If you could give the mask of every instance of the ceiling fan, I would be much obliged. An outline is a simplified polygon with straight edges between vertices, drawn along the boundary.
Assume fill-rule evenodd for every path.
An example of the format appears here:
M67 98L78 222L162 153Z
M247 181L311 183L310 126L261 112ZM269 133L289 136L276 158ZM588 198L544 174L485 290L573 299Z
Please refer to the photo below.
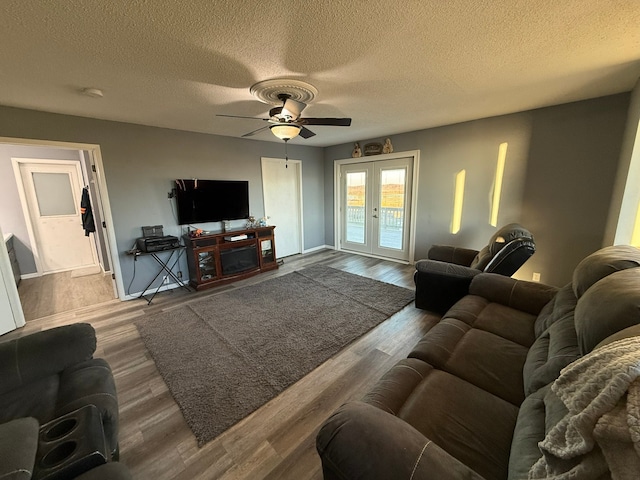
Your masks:
M245 118L265 121L271 124L257 129L243 135L241 137L250 137L269 128L273 134L286 142L299 135L306 139L316 135L313 131L309 130L306 126L350 126L352 118L323 118L301 117L302 112L308 105L302 101L313 99L317 91L313 86L297 80L267 80L252 86L250 90L252 94L262 100L275 105L282 102L282 106L275 106L269 110L269 118L261 118L220 114L216 116L236 118Z

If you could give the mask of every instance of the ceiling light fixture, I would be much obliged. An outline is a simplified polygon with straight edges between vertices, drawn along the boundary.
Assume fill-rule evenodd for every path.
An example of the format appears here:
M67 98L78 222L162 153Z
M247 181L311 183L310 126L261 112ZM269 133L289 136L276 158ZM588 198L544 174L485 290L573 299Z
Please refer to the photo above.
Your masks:
M277 124L270 127L271 132L278 138L286 142L291 139L299 135L301 128L300 126L291 124Z
M293 138L297 136L301 132L301 127L297 125L293 124L278 124L269 127L272 133L277 137L285 142L285 168L288 168L288 154L287 149L288 141Z
M104 94L102 90L97 88L89 87L90 88L85 88L80 92L87 96L95 98L101 98L105 95Z

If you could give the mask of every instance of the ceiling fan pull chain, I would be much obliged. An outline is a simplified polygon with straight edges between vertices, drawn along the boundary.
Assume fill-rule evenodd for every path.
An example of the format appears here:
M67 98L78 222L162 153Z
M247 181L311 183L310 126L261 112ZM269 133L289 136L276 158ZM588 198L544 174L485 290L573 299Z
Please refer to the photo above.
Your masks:
M287 152L288 139L286 139L284 140L285 144L285 168L288 168L288 150Z

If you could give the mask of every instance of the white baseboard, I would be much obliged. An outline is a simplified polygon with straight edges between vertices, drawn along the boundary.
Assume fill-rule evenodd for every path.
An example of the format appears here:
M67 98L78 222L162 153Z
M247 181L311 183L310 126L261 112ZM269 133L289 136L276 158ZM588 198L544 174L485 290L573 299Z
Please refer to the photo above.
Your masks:
M334 246L330 245L322 245L320 246L319 246L308 249L303 250L302 254L310 253L321 250L325 249L329 249L334 250L335 248Z
M35 273L23 274L20 275L21 280L36 278L42 276L42 275L36 272Z
M182 286L176 283L172 283L170 284L163 285L158 289L158 293L165 291L170 290L181 287ZM132 300L140 298L142 291L126 295L121 299L124 301ZM145 296L149 296L153 295L156 291L157 286L153 288L151 288L145 292Z

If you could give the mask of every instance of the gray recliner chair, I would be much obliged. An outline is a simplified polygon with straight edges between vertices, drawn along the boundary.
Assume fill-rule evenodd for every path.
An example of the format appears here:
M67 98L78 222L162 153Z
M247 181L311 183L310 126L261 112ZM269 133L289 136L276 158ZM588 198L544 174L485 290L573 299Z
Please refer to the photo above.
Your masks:
M96 347L95 329L85 322L47 330L0 342L0 478L78 478L84 480L131 479L126 466L115 461L118 457L118 404L113 374L105 359L93 358Z
M449 246L435 245L430 248L427 259L416 262L416 270L414 277L416 288L415 306L419 308L444 313L462 293L466 292L473 277L481 272L512 276L535 251L535 243L533 235L524 227L516 223L511 223L496 231L486 246L478 250Z

